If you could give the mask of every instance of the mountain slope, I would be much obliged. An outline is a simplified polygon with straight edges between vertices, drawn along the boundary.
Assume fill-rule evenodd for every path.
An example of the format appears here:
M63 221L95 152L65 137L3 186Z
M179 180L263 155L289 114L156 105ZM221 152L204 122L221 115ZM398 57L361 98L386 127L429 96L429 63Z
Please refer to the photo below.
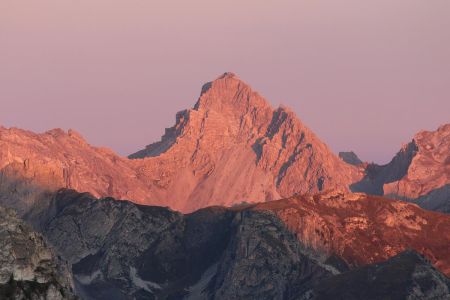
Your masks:
M439 269L445 274L450 275L450 257L448 253L450 242L450 216L445 214L437 213L424 210L413 204L374 196L337 192L332 192L309 196L295 196L287 199L252 205L252 209L274 212L304 244L327 257L335 254L352 266L358 266L383 261L407 249L413 249L424 255Z
M307 293L303 299L315 299L319 300L336 299L363 299L367 300L388 299L450 299L450 280L432 267L426 259L412 251L406 251L382 263L367 266L325 279L315 284L315 287Z
M216 80L204 86L200 97L193 109L178 113L176 125L167 130L161 141L152 145L130 157L145 157L140 159L129 159L120 157L108 149L92 147L78 134L71 129L68 133L58 129L39 134L14 128L8 129L0 127L0 201L6 205L15 206L22 215L43 194L56 191L61 188L71 188L81 192L88 192L97 197L111 196L120 199L128 199L140 204L161 205L185 212L212 205L231 205L245 201L253 202L277 199L297 193L316 192L326 189L347 189L348 185L361 177L358 170L342 161L286 108L273 109L266 100L233 74L227 73Z
M268 102L235 75L230 73L226 73L216 80L204 86L200 97L193 109L181 112L177 116L177 122L175 126L167 130L162 140L130 156L132 158L144 158L138 162L148 167L139 176L147 178L158 178L158 183L165 198L181 199L173 207L186 211L214 204L229 205L245 200L256 201L270 200L289 196L295 193L316 192L326 189L345 188L359 177L357 169L344 163L299 120L292 111L283 107L274 110Z

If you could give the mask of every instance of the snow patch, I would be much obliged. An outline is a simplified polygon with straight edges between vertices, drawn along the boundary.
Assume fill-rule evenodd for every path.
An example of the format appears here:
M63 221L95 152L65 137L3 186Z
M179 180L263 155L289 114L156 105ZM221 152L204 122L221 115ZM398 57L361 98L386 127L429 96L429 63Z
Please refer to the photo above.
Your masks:
M100 270L98 270L89 275L75 275L76 279L82 284L84 285L88 285L98 278L102 278L102 274Z
M150 281L146 281L142 279L138 276L136 268L132 267L130 267L130 276L132 281L134 285L147 291L153 293L153 290L156 289L162 289L162 287L158 284Z
M216 263L212 265L202 274L202 276L198 282L188 288L189 292L189 296L187 296L186 300L190 300L205 298L201 296L216 273L218 267L218 263Z

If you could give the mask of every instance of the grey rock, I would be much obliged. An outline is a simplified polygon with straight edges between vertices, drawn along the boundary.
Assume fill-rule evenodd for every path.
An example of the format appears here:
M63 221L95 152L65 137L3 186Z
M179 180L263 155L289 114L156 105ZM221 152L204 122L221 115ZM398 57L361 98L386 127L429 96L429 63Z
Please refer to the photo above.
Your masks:
M125 201L116 201L110 198L98 200L87 194L81 194L71 191L61 191L50 203L49 214L40 217L49 220L40 222L41 229L58 252L71 263L78 293L87 299L239 299L251 297L263 299L280 299L310 285L313 280L333 275L321 263L303 253L303 248L297 239L274 214L252 211L233 210L217 207L204 209L185 216L166 208L142 206Z
M81 194L71 190L62 190L52 197L39 201L40 205L26 216L46 237L57 252L71 264L77 294L84 299L303 299L448 299L448 278L432 267L422 256L410 251L379 264L360 267L351 266L337 256L325 256L304 245L299 239L273 211L261 209L254 209L254 205L243 205L231 208L215 207L206 208L186 215L161 207L143 206L110 198L98 199L86 193Z
M26 224L18 218L13 210L0 207L0 299L75 299L72 290L72 285L71 276L65 264L56 257L41 235L35 232Z
M339 157L343 160L349 164L354 165L360 165L364 162L359 159L359 157L352 151L348 151L350 152L339 152Z
M450 280L434 268L425 258L413 251L406 251L382 263L367 266L325 279L316 283L314 288L296 297L301 300L308 299L313 299L322 300L331 299L335 300L344 299L348 300L357 299L375 300L378 299L443 299L450 299Z

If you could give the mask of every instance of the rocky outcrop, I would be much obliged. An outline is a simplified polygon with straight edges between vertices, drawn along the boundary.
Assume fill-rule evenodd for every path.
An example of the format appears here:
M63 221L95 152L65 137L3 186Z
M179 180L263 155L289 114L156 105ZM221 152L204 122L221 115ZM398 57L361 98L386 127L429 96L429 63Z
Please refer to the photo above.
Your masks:
M76 299L72 293L71 276L63 262L59 261L47 245L42 236L33 231L29 226L17 218L14 211L0 207L0 299L37 299Z
M319 300L336 299L363 299L367 300L388 299L450 299L450 280L432 267L426 259L422 256L413 251L406 251L382 263L367 266L325 279L316 283L313 289L299 296L298 299L315 299Z
M363 160L362 162L357 155L352 151L348 152L339 152L339 157L344 161L349 164L357 166L363 164Z
M389 164L382 166L371 164L366 167L366 176L360 181L351 186L352 191L368 193L378 195L384 195L388 197L410 201L412 201L425 208L446 212L450 201L448 195L446 186L450 184L450 123L440 127L435 131L423 131L416 134L411 142L402 148Z

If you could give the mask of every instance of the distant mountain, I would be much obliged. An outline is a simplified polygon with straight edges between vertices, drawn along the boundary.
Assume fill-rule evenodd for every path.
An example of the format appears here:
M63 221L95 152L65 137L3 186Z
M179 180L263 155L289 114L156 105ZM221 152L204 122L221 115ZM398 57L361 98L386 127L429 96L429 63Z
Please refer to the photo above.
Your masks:
M353 152L341 153L339 158L298 119L293 112L284 107L273 109L269 103L249 86L232 73L226 73L214 81L203 85L200 97L194 107L177 114L175 126L167 129L161 140L132 155L130 159L119 156L110 150L91 146L74 130L67 132L57 129L40 134L14 128L8 129L0 127L0 203L16 207L20 214L24 214L33 202L43 194L54 192L61 188L71 188L81 192L88 192L97 197L111 196L120 199L128 199L139 204L167 206L179 211L186 212L213 205L231 206L244 202L259 202L289 197L295 194L315 193L327 190L347 190L385 196L414 202L425 208L449 213L450 157L450 123L433 132L420 132L387 165L361 164L359 159Z
M55 129L39 134L15 128L0 128L0 205L12 208L46 238L55 251L49 250L43 238L20 221L7 209L0 208L0 261L0 298L25 298L31 292L34 298L71 299L71 274L78 295L84 299L375 299L449 299L449 280L443 274L450 276L450 215L423 210L410 201L428 209L449 212L450 202L450 123L433 132L420 132L385 166L363 163L352 151L335 156L287 107L272 108L268 102L234 74L226 73L204 87L194 108L177 113L175 126L167 129L161 140L124 159L110 150L91 146L76 131ZM391 200L385 197L398 198L406 201Z
M62 188L71 188L81 191L87 191L98 197L109 195L143 202L152 196L151 187L137 178L135 165L127 159L119 156L107 149L91 147L78 133L70 129L67 133L60 129L53 130L40 134L14 128L8 129L0 127L0 202L5 206L13 206L21 215L27 212L30 206L44 195L58 190ZM148 203L160 203L156 201Z
M381 166L374 164L369 164L366 169L366 175L362 180L352 185L351 189L356 192L362 192L379 195L384 195L388 197L412 201L425 208L450 213L450 123L440 127L435 131L422 131L416 134L411 142L403 147L392 160L391 162L386 165Z
M215 81L208 83L204 86L200 97L193 109L178 113L175 126L168 129L161 140L130 156L132 158L145 158L139 161L147 167L139 176L154 178L164 198L177 200L173 207L186 211L215 204L230 205L244 201L265 201L289 196L296 193L317 192L327 189L346 189L349 184L359 178L357 169L344 163L299 120L292 111L284 107L273 109L267 101L249 86L232 73L226 73Z
M346 162L352 165L359 165L363 163L356 154L352 151L348 152L339 152L339 157Z
M33 231L30 227L21 220L17 218L13 210L0 207L0 299L50 299L54 300L65 299L78 299L73 295L72 279L68 269L64 262L60 261L47 244L41 235Z
M393 295L426 295L419 299L431 299L448 294L448 280L417 254L403 254L385 263L381 262L412 248L426 257L438 270L450 275L450 258L447 251L450 240L450 216L423 210L412 204L359 194L341 193L324 193L312 196L298 196L287 199L258 204L237 206L233 208L210 207L185 215L166 208L136 205L127 201L117 201L111 198L96 199L88 194L80 194L74 191L63 190L43 200L28 218L48 239L59 254L71 264L78 293L88 299L227 299L312 299L304 296L314 294L319 299L332 299L327 289L344 281L350 286L349 295L363 295L351 299L363 299L366 292L374 290L397 299L408 299ZM373 278L364 274L377 274L388 277ZM379 266L359 268L374 263L383 263ZM342 287L335 292L346 295Z
M72 130L67 133L58 129L39 134L17 129L0 128L0 168L3 175L0 184L0 192L3 196L3 203L15 203L20 198L23 204L22 212L33 202L37 191L45 193L62 188L72 188L82 192L89 192L98 197L112 196L118 198L131 200L137 203L167 206L185 212L212 205L232 205L246 201L255 202L277 199L299 193L313 193L328 189L348 189L348 185L362 177L358 169L342 161L301 122L292 111L284 107L273 109L268 102L234 74L227 73L216 80L205 85L194 108L178 113L175 126L167 130L161 141L153 144L131 156L131 160L120 157L108 149L91 147L79 134Z

